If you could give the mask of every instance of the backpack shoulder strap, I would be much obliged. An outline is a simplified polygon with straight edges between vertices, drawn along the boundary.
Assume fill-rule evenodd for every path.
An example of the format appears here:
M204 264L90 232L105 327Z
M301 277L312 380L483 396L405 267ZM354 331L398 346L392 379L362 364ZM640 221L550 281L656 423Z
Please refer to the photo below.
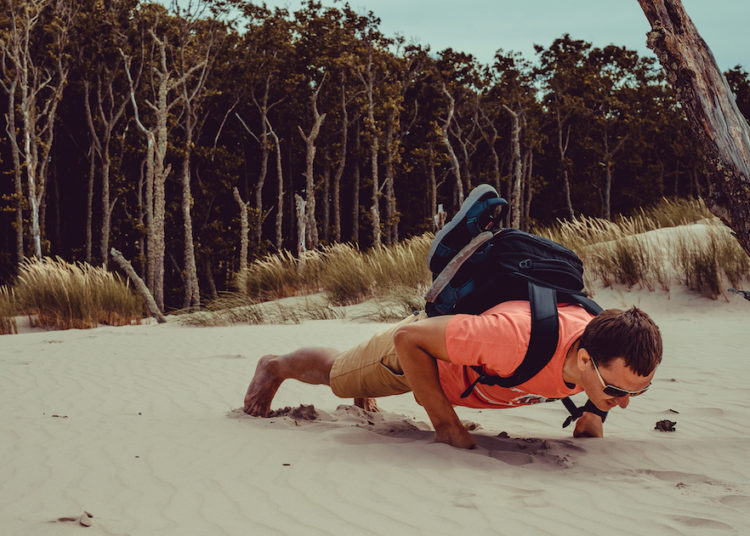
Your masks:
M529 282L528 287L531 312L531 331L528 349L523 361L510 377L503 377L485 374L482 367L473 367L480 375L477 379L461 396L463 398L467 397L477 383L507 387L512 387L526 382L540 372L550 361L558 344L559 336L559 320L557 308L557 295L555 290Z

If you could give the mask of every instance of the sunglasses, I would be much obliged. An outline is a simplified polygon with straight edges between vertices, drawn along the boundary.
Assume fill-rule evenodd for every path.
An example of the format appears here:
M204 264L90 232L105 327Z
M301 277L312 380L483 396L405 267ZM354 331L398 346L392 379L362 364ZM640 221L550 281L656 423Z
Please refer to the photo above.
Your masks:
M593 358L590 358L599 379L603 387L603 392L608 395L614 397L620 397L629 396L633 397L641 395L649 389L650 384L644 388L636 391L630 391L608 384L604 381Z

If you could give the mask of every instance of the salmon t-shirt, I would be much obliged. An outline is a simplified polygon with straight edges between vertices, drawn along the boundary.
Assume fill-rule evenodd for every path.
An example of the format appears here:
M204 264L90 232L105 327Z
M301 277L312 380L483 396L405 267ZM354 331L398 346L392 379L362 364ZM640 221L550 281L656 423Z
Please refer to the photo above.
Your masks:
M441 387L452 404L476 408L508 408L560 399L582 391L582 387L567 385L563 379L563 364L568 351L581 336L586 326L594 317L578 305L566 304L558 305L560 333L555 353L545 368L525 383L508 388L477 383L472 392L465 399L460 396L480 375L470 366L483 365L486 374L509 377L523 361L527 351L531 333L531 313L528 301L508 301L500 304L479 315L455 315L448 323L446 329L446 345L450 362L437 360Z

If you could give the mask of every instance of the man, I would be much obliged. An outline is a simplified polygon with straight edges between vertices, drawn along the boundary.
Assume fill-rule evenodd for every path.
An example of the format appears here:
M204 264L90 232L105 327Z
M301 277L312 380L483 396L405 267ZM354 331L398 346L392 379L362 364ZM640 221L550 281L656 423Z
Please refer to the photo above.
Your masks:
M411 391L426 411L435 429L435 440L461 448L473 448L476 442L463 426L453 408L457 405L480 408L506 408L558 399L584 391L597 409L604 413L616 406L627 407L630 398L647 391L662 356L662 342L658 327L645 313L634 307L626 311L610 309L594 317L578 305L559 305L560 333L558 345L552 358L542 371L525 383L512 388L475 384L478 374L470 366L479 364L490 374L508 377L523 360L530 340L531 318L529 301L507 301L479 315L450 315L427 318L424 313L416 314L344 353L329 348L304 348L283 356L266 356L261 359L245 396L244 409L250 415L267 417L273 397L283 381L292 378L306 383L329 385L337 396L354 399L358 406L375 410L374 398ZM576 423L574 437L604 437L602 416L585 411Z

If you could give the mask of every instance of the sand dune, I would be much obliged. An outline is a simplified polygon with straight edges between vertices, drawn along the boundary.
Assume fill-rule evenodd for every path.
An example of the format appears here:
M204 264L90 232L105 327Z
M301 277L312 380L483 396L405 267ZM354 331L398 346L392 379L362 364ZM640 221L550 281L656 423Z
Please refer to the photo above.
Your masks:
M49 332L33 330L0 338L0 534L30 535L87 533L124 535L247 534L451 534L747 534L750 530L750 366L750 304L738 297L713 302L675 291L672 295L602 291L595 297L605 306L642 305L659 322L665 338L665 359L648 394L633 401L627 410L616 410L606 424L604 440L575 440L560 426L566 415L561 403L500 411L461 410L461 418L475 424L479 448L470 452L432 443L427 417L409 394L381 400L381 414L366 413L320 387L286 382L272 405L282 411L270 419L251 418L238 409L258 358L308 344L347 348L380 329L383 325L339 320L306 322L300 325L188 328L173 324ZM676 432L654 431L655 422L665 419L676 421Z

